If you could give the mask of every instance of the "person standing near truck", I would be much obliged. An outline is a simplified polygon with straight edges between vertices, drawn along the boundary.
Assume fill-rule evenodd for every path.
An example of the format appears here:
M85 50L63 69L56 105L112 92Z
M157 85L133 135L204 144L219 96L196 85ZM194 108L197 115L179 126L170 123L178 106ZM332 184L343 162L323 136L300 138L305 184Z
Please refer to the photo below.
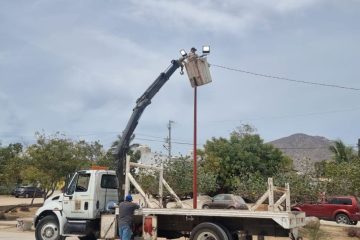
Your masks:
M133 199L131 195L127 195L124 202L119 203L119 219L118 217L119 235L121 239L122 240L130 240L133 233L131 227L133 222L134 216L134 210L139 209L139 205L135 203L132 203Z

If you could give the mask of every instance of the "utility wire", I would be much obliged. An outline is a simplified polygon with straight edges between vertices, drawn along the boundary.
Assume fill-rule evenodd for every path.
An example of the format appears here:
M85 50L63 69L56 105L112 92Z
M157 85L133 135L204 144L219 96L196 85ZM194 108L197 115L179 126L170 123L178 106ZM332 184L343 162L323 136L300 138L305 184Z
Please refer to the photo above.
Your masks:
M349 112L356 111L360 110L360 108L351 108L353 109L335 110L319 112L316 112L302 113L291 115L281 115L277 116L259 117L249 118L241 119L217 120L209 121L206 123L218 123L235 122L239 122L254 121L259 120L276 119L295 118L302 117L313 116L329 114L336 113Z
M153 139L143 138L135 137L136 140L141 140L146 141L157 142L166 143L166 141L159 140ZM193 145L193 143L185 142L181 142L173 141L171 142L176 144L183 145ZM202 146L200 145L204 145L205 144L200 144L200 143L196 145Z
M360 91L360 88L348 87L339 85L331 84L321 83L306 81L299 80L288 78L277 76L252 72L240 69L233 68L215 64L209 64L212 66L225 69L228 70L239 72L252 75L263 77L270 78L287 81L305 84L314 85L320 86L327 87L339 88L349 90Z

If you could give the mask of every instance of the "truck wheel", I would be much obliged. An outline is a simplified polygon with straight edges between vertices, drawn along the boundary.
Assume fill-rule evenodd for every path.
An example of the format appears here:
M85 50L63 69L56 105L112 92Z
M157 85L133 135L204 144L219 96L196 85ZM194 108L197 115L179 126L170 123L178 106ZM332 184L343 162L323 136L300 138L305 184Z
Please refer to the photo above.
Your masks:
M213 223L207 222L205 222L198 225L191 231L190 240L229 240L228 236L222 227Z
M225 232L228 237L228 240L233 240L233 237L229 230L224 226L225 225L219 224L217 222L217 225L221 227Z
M35 234L36 240L64 240L65 238L66 237L60 236L59 225L57 220L56 217L52 216L47 216L40 220L40 221L36 227Z
M209 209L209 206L208 205L204 205L203 204L202 209Z
M357 225L358 221L350 221L350 225Z
M339 225L339 223L346 224L350 224L350 222L349 218L346 214L340 213L341 214L337 214L336 217L336 221Z

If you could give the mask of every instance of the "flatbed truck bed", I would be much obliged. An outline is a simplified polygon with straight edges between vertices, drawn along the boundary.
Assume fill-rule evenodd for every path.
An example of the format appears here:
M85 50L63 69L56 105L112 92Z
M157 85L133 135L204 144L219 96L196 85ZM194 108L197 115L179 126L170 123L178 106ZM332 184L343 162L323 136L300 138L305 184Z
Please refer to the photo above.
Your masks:
M287 237L290 239L298 239L298 229L305 225L305 213L301 212L296 212L284 211L280 212L266 211L259 211L224 209L188 209L176 208L172 209L164 208L142 208L135 212L135 216L142 216L142 222L152 225L147 227L142 231L146 233L146 229L157 229L147 233L152 236L165 237L169 239L183 236L195 239L201 239L194 236L201 234L210 234L214 232L223 230L228 237L223 240L242 239L241 236L264 236Z

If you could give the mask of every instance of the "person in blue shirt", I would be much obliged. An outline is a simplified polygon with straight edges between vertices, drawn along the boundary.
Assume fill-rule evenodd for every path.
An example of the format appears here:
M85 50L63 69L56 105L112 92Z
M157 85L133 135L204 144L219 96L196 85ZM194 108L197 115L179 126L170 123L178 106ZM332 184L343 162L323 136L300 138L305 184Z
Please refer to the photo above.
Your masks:
M133 223L134 217L134 210L139 209L139 205L135 203L132 203L133 199L131 195L127 195L124 202L119 203L119 219L118 217L119 235L121 239L122 240L130 240L133 233L131 227Z

